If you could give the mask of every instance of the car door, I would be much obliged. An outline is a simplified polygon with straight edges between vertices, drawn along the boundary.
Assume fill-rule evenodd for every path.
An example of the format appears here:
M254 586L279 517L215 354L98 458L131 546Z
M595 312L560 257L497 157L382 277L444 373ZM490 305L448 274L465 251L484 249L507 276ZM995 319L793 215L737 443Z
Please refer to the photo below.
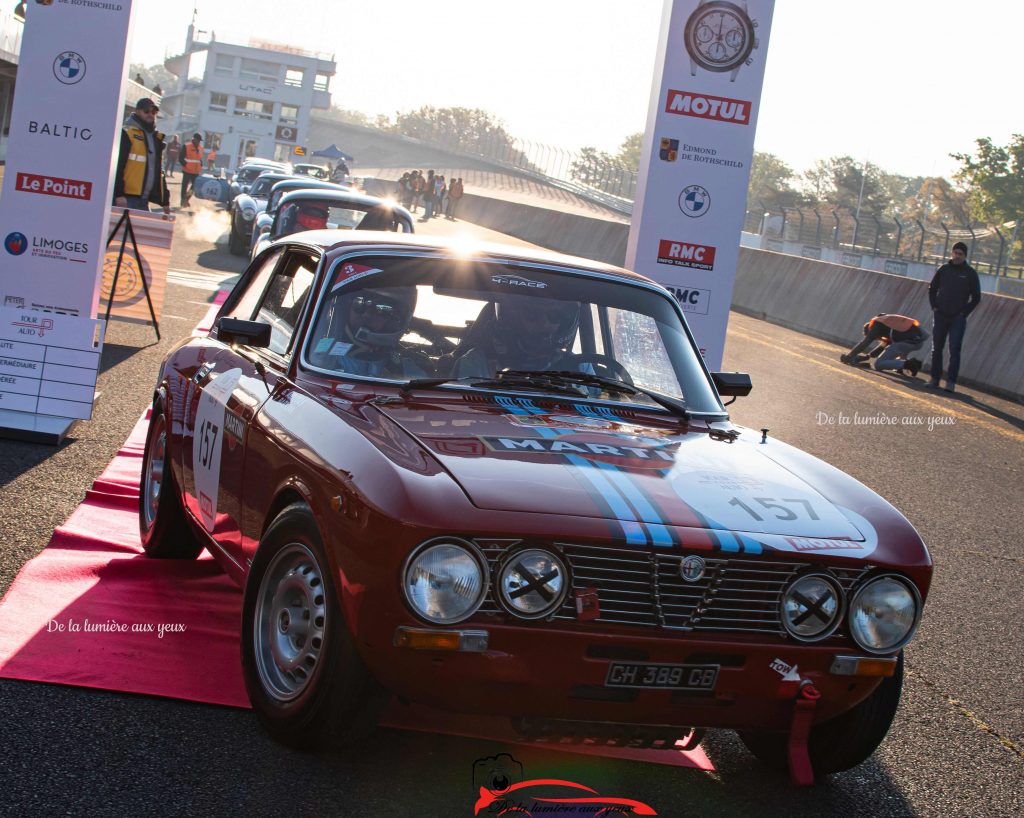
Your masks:
M240 546L239 508L245 427L243 419L250 403L265 400L269 389L253 361L251 352L244 347L229 346L217 339L215 329L205 350L204 361L195 373L189 386L192 392L185 418L181 450L185 505L187 510L228 556L236 558ZM259 257L244 275L238 288L224 305L220 315L251 320L259 310L286 258L285 248L276 248Z

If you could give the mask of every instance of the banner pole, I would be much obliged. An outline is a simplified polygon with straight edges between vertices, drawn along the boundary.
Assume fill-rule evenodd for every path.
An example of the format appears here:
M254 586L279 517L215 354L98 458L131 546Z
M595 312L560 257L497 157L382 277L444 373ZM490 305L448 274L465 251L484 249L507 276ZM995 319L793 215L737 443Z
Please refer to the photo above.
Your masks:
M159 327L152 301L150 295L149 286L146 279L145 270L139 253L133 226L126 210L125 215L127 218L126 234L130 232L132 245L142 284L158 342L161 338Z

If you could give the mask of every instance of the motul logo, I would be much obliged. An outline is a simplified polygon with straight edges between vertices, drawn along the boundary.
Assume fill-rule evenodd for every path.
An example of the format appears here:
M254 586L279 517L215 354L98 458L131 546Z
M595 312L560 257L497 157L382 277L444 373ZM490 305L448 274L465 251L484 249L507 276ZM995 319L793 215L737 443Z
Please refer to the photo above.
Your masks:
M715 247L692 244L668 240L660 240L657 263L667 264L705 270L713 270L716 251Z
M665 110L670 113L739 124L749 124L751 102L674 90L669 90Z

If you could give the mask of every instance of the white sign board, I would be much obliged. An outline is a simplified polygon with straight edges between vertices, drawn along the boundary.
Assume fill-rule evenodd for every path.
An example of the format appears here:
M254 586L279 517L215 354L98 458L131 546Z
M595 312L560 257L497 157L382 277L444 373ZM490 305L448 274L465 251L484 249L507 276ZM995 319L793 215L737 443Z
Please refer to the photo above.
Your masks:
M664 284L677 297L710 370L720 369L738 254L774 0L666 0L632 222L627 247L626 266Z
M47 310L90 319L96 316L99 276L105 247L113 174L118 155L132 0L53 0L52 4L29 3L18 66L0 210L0 293L3 306Z
M101 349L96 316L114 173L119 149L133 0L54 0L28 4L18 65L0 210L0 428L53 431L53 420L40 424L32 416L78 419L90 418Z
M0 308L0 410L86 420L91 417L97 373L102 345L102 321L14 308Z

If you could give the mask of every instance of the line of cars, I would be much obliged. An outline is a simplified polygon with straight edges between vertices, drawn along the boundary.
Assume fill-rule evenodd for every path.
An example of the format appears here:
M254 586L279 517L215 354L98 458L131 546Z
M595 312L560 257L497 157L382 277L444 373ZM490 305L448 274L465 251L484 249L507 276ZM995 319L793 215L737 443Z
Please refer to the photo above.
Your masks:
M262 162L242 165L236 176L237 193L229 204L231 219L229 249L232 254L254 256L274 239L302 230L334 228L341 229L387 230L410 233L414 232L412 216L406 209L391 201L359 193L351 187L326 181L326 168L315 165L297 165L292 167Z

